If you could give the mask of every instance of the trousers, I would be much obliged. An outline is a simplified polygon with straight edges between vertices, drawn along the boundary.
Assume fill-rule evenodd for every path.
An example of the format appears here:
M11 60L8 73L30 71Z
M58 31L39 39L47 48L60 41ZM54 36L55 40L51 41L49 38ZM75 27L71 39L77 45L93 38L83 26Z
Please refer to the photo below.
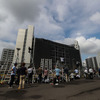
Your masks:
M20 77L19 88L24 88L25 82L25 75L20 75Z

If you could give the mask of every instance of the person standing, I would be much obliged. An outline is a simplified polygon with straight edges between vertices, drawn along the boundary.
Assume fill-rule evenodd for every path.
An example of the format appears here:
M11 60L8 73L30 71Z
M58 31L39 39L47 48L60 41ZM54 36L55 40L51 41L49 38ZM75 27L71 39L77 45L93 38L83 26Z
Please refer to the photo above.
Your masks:
M93 70L91 66L89 69L89 75L90 79L93 79L93 73L94 75Z
M77 76L79 75L79 71L76 67L74 71L75 75L75 79L79 78Z
M24 89L25 81L25 77L27 74L27 70L25 66L25 63L23 63L21 64L20 73L20 80L18 89L22 89L20 88Z
M32 83L33 70L33 69L30 65L28 68L28 83Z
M20 70L21 66L20 65L16 72L17 76L17 79L15 83L18 85L19 85L20 77Z
M58 85L59 81L59 78L61 70L60 70L58 66L57 67L56 66L54 71L56 74L56 78L54 78L54 84L57 85ZM56 84L56 82L57 82L57 83Z
M11 77L9 85L10 87L8 88L12 88L13 83L15 79L16 71L16 69L17 63L15 63L11 70Z
M88 76L88 71L87 67L84 71L84 76L87 80Z
M64 69L64 73L66 78L66 82L68 82L68 81L69 77L68 79L69 75L69 71L68 67L65 67Z
M46 67L44 70L44 81L46 82L48 74L48 71Z
M42 81L42 68L40 66L38 69L38 73L39 83L43 82Z

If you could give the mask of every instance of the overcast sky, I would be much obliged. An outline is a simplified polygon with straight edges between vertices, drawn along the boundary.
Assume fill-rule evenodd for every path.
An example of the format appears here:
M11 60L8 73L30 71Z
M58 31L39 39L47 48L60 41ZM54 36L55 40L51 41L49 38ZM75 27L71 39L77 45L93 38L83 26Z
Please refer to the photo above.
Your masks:
M44 38L55 41L58 41L66 44L70 44L73 43L74 40L77 40L80 46L82 59L83 60L87 57L96 56L99 51L100 53L100 0L0 0L0 55L1 57L2 49L5 48L15 48L16 41L18 30L18 29L23 28L27 28L29 24L30 25L33 25L35 28L35 37Z

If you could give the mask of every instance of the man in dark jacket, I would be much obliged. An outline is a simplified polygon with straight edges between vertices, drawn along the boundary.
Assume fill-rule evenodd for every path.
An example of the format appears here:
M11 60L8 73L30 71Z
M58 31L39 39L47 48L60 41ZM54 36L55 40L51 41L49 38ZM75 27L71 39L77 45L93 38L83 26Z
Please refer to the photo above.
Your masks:
M69 77L68 79L69 75L69 71L68 67L65 67L64 69L64 73L66 78L66 82L68 82L68 81Z
M42 79L42 68L40 67L39 66L38 71L39 83L41 83Z
M18 89L21 89L21 85L23 90L25 82L25 77L27 73L27 70L25 66L25 63L23 63L21 64L20 73L20 80Z

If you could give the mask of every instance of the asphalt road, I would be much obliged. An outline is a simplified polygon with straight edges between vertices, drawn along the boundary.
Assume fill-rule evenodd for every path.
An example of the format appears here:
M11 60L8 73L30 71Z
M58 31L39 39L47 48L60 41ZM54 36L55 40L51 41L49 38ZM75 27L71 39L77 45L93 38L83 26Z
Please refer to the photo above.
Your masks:
M18 91L17 86L14 86L14 88L10 88L10 90L7 85L0 85L0 100L100 100L100 79L95 79L91 80L87 79L88 80L84 79L79 79L81 80L77 80L67 83L62 83L57 86L53 86L49 84L34 84L30 85L26 84L25 87L25 89L19 90Z

